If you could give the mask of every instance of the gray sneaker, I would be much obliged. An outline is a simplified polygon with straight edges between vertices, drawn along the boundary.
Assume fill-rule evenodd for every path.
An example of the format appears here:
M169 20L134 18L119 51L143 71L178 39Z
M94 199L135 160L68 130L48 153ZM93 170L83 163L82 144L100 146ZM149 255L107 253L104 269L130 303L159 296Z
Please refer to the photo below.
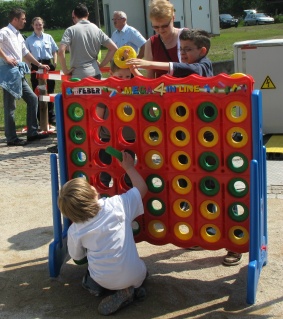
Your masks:
M97 297L103 295L103 294L106 290L105 288L101 286L97 283L90 277L89 272L87 272L87 274L83 277L82 282L82 287L87 290L93 295Z
M102 315L103 315L107 316L128 305L134 301L134 290L133 286L128 288L116 291L114 294L108 296L101 301L98 307L98 312Z

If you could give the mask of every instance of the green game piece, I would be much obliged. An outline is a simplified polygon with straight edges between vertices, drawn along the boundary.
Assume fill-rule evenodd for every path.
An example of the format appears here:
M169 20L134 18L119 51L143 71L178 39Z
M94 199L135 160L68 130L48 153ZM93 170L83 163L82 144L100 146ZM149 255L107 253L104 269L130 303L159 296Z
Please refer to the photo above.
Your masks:
M106 153L107 153L115 157L120 161L122 162L123 158L122 153L116 149L110 146L109 146L105 148Z

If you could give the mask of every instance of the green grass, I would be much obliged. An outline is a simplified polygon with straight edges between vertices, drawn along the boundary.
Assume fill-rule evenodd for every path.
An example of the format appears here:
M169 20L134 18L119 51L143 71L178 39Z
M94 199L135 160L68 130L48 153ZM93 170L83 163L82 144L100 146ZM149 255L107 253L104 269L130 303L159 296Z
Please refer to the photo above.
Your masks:
M248 40L269 39L282 38L283 30L283 22L282 24L251 26L243 27L245 26L240 26L237 28L232 28L220 30L220 36L216 36L211 39L211 48L208 57L214 62L226 60L233 60L233 44L236 42ZM26 124L26 107L23 100L17 100L16 117L16 122L17 128L23 128ZM46 30L47 33L51 34L59 46L64 30ZM3 107L0 107L0 131L4 129ZM60 92L61 88L61 82L56 80L56 85L55 92ZM2 89L0 89L0 105L3 105ZM67 64L69 61L69 52L66 55ZM102 50L102 57L104 57L106 50ZM60 70L60 64L58 60L57 70ZM32 33L23 33L28 36Z

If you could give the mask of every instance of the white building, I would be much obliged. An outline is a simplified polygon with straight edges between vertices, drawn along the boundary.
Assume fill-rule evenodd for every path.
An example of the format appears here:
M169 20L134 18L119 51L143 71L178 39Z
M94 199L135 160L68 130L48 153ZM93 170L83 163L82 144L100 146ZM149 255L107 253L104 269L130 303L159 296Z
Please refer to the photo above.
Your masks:
M219 22L219 17L218 0L171 0L175 9L175 18L174 25L177 27L183 27L203 29L215 35L220 35ZM114 11L124 11L127 15L128 19L127 23L140 31L146 39L155 33L151 26L148 10L148 4L149 0L103 0L104 23L106 28L106 32L110 37L115 30L111 19Z

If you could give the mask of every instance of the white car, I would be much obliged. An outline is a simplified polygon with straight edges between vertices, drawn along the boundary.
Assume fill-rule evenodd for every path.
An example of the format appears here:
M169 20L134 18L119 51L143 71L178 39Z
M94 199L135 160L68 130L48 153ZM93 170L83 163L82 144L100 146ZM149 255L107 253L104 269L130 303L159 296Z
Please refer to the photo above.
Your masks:
M274 23L274 18L271 17L265 13L249 13L244 19L244 25L249 25L270 24Z

